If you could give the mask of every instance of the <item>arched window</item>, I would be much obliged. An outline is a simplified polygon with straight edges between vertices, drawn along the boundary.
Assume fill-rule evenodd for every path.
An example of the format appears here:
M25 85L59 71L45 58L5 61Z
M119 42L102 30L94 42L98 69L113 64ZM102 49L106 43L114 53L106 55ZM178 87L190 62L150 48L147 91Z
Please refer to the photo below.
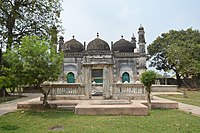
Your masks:
M126 72L125 71L122 75L122 83L126 82L124 81L130 82L130 77L128 73Z
M70 72L68 73L66 79L67 77L67 82L70 83L75 83L75 77L74 73Z

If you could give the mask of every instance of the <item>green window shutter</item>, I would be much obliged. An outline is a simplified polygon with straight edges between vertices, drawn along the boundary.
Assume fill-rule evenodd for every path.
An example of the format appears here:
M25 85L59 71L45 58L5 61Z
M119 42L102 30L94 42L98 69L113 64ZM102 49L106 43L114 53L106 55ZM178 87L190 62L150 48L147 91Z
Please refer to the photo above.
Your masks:
M124 81L130 82L130 77L128 73L126 72L125 71L122 75L122 83L126 82Z
M70 83L75 83L75 75L71 72L70 71L67 75L67 82Z

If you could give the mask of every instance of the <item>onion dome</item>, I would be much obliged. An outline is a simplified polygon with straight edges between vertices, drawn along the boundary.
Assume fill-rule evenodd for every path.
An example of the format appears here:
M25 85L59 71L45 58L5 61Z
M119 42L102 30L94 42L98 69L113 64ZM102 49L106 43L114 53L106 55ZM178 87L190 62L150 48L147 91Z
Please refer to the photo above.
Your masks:
M96 38L90 42L89 43L87 46L87 51L106 51L110 50L110 48L107 42L99 38L99 34L97 32L97 38Z
M118 41L114 43L112 49L113 51L126 52L134 52L134 48L135 48L134 44L124 39L123 40L123 36L121 36L122 38Z
M65 51L72 52L82 52L84 49L83 45L78 41L76 39L75 40L73 35L73 39L69 40L70 41L65 42L64 47L65 47Z

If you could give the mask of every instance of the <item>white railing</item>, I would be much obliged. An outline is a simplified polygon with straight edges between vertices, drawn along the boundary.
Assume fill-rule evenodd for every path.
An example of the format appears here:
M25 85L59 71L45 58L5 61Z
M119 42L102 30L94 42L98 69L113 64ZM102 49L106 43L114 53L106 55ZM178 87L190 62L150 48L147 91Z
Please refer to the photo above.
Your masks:
M83 95L84 93L84 89L82 85L83 84L77 83L51 83L49 84L43 84L42 86L43 88L47 88L50 89L49 95Z
M116 83L115 86L116 84L115 92L113 93L118 94L145 94L145 89L143 85L141 84L126 83Z

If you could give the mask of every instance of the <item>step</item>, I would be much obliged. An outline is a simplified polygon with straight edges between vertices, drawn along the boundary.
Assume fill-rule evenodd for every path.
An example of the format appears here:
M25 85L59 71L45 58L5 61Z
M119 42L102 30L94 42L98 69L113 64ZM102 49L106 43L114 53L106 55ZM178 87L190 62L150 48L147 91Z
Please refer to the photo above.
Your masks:
M59 110L63 110L74 111L76 106L75 104L74 106L72 105L73 106L69 105L62 106L64 105L60 106L57 106L58 111Z

